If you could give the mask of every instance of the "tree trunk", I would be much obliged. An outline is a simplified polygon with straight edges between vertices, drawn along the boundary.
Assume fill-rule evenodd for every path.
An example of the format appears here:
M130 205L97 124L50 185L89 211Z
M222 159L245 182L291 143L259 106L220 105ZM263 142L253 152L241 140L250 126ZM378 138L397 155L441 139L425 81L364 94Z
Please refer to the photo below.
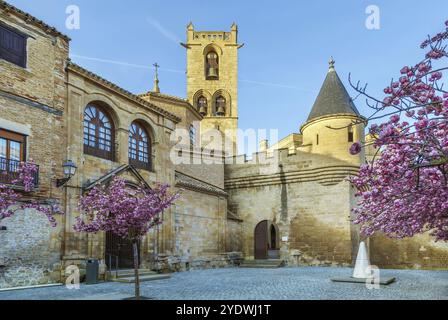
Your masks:
M138 300L140 299L140 289L139 270L139 262L138 245L138 241L134 240L133 243L133 249L134 263L135 283L135 299Z

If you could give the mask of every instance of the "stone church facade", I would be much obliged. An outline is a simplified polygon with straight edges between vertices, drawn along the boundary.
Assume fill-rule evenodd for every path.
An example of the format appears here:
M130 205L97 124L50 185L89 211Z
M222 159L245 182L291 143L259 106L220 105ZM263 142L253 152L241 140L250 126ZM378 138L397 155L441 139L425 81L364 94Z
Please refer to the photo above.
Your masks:
M130 267L128 244L110 234L85 235L74 232L73 224L79 213L77 207L80 196L98 184L106 184L115 176L121 176L131 183L143 183L150 186L157 182L168 183L183 194L174 206L164 213L163 224L149 233L140 245L141 267L165 272L238 265L244 259L283 259L287 265L352 265L360 238L358 230L351 222L351 209L355 206L354 191L346 179L349 174L354 174L370 153L352 156L347 152L352 142L364 140L364 125L349 126L353 120L363 119L348 95L331 62L326 79L308 120L300 129L269 148L266 141L251 159L237 155L238 101L238 51L243 47L238 41L238 29L234 23L229 32L198 32L191 23L187 27L187 40L183 45L187 55L187 99L161 93L157 75L152 91L136 95L69 61L69 38L36 18L0 0L0 170L4 171L0 181L20 190L12 181L14 173L11 164L33 160L39 167L36 190L28 196L44 204L58 203L66 214L57 217L58 226L52 229L44 216L32 211L20 213L1 222L0 239L0 288L64 281L66 267L75 263L83 270L87 259L101 260L101 277L105 276L107 269ZM378 235L369 240L371 262L381 267L427 268L432 269L445 268L448 261L448 250L446 244L434 243L427 235L397 242ZM62 187L56 182L63 177L62 164L69 159L77 165L77 173ZM216 142L212 135L217 133L227 138L225 146ZM178 132L184 132L188 138L179 144L175 138Z

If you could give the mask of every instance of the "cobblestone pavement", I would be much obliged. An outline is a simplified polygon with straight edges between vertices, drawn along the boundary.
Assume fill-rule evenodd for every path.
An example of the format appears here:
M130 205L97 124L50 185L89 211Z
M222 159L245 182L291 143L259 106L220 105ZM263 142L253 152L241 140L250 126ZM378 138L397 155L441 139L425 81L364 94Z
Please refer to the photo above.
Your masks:
M332 283L330 278L351 276L352 268L343 268L301 267L299 268L264 269L241 269L235 268L193 271L173 274L170 279L142 283L142 295L162 300L282 300L336 299L340 300L349 299L439 299L448 300L448 271L381 270L381 277L397 277L397 282L391 285L382 287L378 290L368 290L364 284L344 283ZM133 295L133 284L109 283L103 283L96 285L82 285L79 290L69 290L64 286L45 288L0 292L0 300L104 300L119 299Z

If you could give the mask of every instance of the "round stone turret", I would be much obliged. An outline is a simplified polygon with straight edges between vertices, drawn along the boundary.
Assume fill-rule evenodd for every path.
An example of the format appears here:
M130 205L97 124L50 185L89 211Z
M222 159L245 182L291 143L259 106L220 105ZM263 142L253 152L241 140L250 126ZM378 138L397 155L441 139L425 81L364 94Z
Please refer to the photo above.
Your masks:
M334 68L335 62L332 57L329 63L329 71L307 121L301 128L303 139L303 146L307 146L309 151L313 153L328 155L340 160L349 162L358 165L364 162L364 153L354 156L349 153L349 149L354 142L364 142L364 136L365 126L364 124L365 118L361 116Z

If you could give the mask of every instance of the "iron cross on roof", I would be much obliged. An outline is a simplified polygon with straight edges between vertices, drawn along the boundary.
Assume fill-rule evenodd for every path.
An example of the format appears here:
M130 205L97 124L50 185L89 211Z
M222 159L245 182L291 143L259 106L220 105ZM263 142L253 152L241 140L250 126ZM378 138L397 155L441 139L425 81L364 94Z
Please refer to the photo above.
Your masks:
M160 67L161 66L157 63L153 64L154 68L155 66L156 78L158 75L158 70Z

